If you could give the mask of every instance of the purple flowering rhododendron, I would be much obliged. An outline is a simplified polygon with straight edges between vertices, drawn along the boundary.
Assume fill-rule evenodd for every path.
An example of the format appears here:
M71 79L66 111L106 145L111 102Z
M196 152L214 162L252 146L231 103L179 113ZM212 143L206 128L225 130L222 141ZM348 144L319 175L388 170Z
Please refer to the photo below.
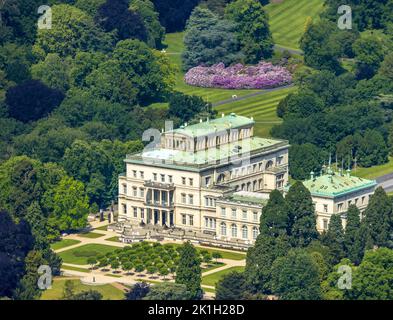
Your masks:
M236 64L226 68L224 64L220 63L209 67L200 66L192 68L186 73L184 78L186 83L193 86L212 88L235 89L265 89L272 88L292 83L292 78L291 74L286 68L279 66L274 66L273 64L262 61L260 63L254 66L245 66L241 64Z

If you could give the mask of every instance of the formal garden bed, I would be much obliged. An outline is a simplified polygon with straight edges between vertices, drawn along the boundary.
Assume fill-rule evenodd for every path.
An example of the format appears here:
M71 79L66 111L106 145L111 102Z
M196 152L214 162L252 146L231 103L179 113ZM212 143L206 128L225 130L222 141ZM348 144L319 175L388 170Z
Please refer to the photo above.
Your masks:
M167 275L173 277L179 260L181 246L172 244L166 244L142 242L121 248L98 244L89 244L59 253L65 264L89 265L91 269L100 269L100 271L117 275L134 275L152 278L161 276L165 279ZM225 264L219 261L223 256L224 251L220 252L212 250L198 249L200 256L202 272L206 272L225 265ZM66 269L70 267L65 265Z
M237 64L227 67L222 63L217 64L210 67L200 66L192 68L185 74L184 79L187 84L193 86L208 88L235 89L268 89L288 85L292 82L292 77L290 72L285 68L281 66L275 66L271 63L261 61L259 64L252 66Z

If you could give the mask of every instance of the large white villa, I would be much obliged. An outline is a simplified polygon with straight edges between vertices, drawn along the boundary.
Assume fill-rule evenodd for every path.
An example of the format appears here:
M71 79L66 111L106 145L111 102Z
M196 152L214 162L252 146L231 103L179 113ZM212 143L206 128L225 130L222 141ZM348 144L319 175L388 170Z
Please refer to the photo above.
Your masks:
M253 136L254 120L233 113L213 120L202 121L194 125L185 125L180 128L161 133L161 145L138 154L126 155L126 172L119 177L119 202L118 229L122 234L123 240L127 241L141 234L137 229L162 231L163 237L191 238L214 244L246 248L254 242L258 234L259 221L270 192L275 189L285 192L288 187L288 151L289 145L287 141L262 138ZM328 170L317 177L313 177L304 183L311 191L315 205L319 231L326 229L331 214L339 212L344 214L349 203L353 202L362 209L367 205L369 195L373 193L376 183L371 181L332 172Z

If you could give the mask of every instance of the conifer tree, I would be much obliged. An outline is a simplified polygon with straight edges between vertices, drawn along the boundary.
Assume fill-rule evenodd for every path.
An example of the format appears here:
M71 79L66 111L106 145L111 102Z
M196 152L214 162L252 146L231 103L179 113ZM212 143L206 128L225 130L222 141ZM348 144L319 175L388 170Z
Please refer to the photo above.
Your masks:
M290 236L292 245L298 247L306 247L313 240L317 239L319 235L316 228L316 220L313 202L309 190L301 182L297 182L291 186L286 197L286 201L289 214L289 224L288 233Z
M336 265L344 256L344 232L342 224L341 216L338 214L333 214L330 219L328 231L324 234L323 238L323 244L330 248L330 253L330 261L329 261L331 265Z
M202 295L201 282L201 271L199 255L197 251L193 245L189 241L183 245L180 253L180 257L178 267L176 273L176 283L185 285L190 293L190 299L201 299Z
M216 300L242 300L243 297L246 290L245 279L244 273L240 273L235 271L226 275L217 283L216 288Z
M260 293L267 294L271 293L271 271L272 263L278 258L286 255L290 248L288 236L284 234L277 237L273 237L268 235L260 234L258 236L254 247L250 248L247 253L245 274L247 285L253 293Z
M386 247L391 246L392 222L392 204L389 198L383 188L379 187L371 197L368 205L365 211L365 221L367 232L366 238L369 238L367 249L372 249L370 248L374 246L381 247Z
M361 230L360 213L359 209L353 204L349 206L347 214L347 222L345 230L344 241L344 248L346 255L351 261L357 265L360 263L363 256L364 249L362 245L360 234Z
M263 209L263 213L261 217L260 226L260 233L269 236L277 237L278 235L287 233L288 225L289 221L288 212L287 206L284 198L279 190L275 190L270 193L269 200L265 207Z

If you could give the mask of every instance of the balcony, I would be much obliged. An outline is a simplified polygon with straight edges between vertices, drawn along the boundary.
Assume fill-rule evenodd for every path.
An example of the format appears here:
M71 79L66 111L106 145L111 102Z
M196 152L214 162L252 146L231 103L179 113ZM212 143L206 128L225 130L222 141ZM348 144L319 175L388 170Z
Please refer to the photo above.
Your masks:
M144 186L148 188L151 188L165 190L167 191L174 190L174 183L163 183L155 181L150 180L146 180L144 183Z
M160 208L169 209L173 209L174 206L174 202L162 201L153 200L149 199L146 199L144 203L146 207Z

